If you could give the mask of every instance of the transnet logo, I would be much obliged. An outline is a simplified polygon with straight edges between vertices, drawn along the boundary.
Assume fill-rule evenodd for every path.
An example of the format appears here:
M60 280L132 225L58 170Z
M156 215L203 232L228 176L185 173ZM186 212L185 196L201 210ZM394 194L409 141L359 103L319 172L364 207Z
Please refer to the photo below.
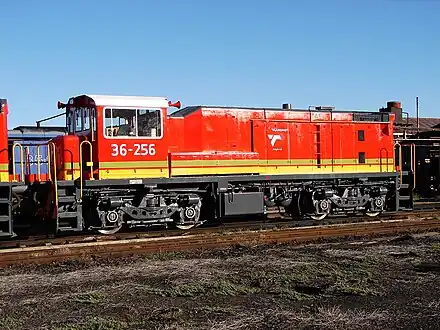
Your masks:
M268 137L273 148L275 145L275 144L278 140L282 140L281 136L278 134L268 134Z

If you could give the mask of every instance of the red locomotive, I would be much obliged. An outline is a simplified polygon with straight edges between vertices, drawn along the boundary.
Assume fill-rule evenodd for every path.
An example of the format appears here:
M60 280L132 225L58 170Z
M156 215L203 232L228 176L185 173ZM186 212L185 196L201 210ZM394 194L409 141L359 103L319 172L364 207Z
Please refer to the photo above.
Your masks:
M400 174L394 166L393 111L369 112L341 111L326 107L314 107L296 111L286 104L280 109L194 106L181 109L169 115L167 111L170 106L180 107L180 103L173 104L165 98L83 95L70 98L66 104L59 102L57 107L65 109L68 134L56 137L49 144L49 180L44 181L35 176L32 183L27 181L20 193L20 206L14 210L14 220L18 223L24 219L34 219L33 227L41 220L44 225L53 224L54 232L96 230L104 234L116 233L123 225L130 227L173 226L183 229L188 229L210 220L247 215L264 215L269 208L279 208L295 217L310 217L319 221L328 215L347 215L364 214L375 216L381 213L398 211L407 199L411 205L411 189L398 184ZM6 130L6 112L0 126ZM0 158L1 166L6 166L8 158ZM402 187L408 190L407 196L402 196Z

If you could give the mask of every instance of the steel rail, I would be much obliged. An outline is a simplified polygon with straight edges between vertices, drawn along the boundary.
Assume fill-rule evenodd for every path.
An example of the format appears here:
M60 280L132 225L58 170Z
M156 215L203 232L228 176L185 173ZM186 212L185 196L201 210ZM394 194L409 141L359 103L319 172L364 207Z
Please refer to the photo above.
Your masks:
M220 248L235 245L249 245L312 241L325 238L355 237L373 235L383 235L395 233L440 229L440 220L435 217L417 218L396 220L380 221L301 227L278 230L271 229L223 233L217 233L197 234L185 236L177 236L131 239L124 240L78 243L32 247L16 248L0 250L0 268L11 265L34 264L44 264L69 260L87 260L94 257L120 257L135 254L139 254L200 249Z
M131 239L175 236L201 234L216 233L221 232L226 230L231 231L270 229L278 228L283 229L310 226L317 226L325 224L336 224L347 223L370 222L375 220L389 220L440 215L440 210L436 209L428 209L424 210L403 212L395 214L384 214L377 218L373 218L366 216L328 218L320 221L310 220L293 220L288 217L273 217L265 220L249 221L236 221L232 220L218 225L196 228L186 231L177 229L153 230L149 230L121 232L111 235L77 233L72 235L63 236L47 237L43 235L29 237L25 239L20 239L0 242L0 250L21 247L68 244L101 241L107 241Z

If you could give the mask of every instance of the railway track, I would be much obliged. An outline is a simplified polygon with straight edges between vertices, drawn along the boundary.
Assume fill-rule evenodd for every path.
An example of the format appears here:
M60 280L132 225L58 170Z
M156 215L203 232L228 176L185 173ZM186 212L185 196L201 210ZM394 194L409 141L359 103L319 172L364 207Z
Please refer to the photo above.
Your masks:
M198 231L185 235L177 235L149 237L135 237L127 236L114 239L108 238L98 240L92 237L85 238L81 241L12 248L0 249L0 267L32 263L39 264L44 264L69 260L81 260L96 257L119 257L134 254L202 249L218 248L241 244L246 245L311 241L323 238L332 238L349 236L354 237L370 235L383 235L397 233L418 231L435 230L440 228L440 219L436 213L429 215L427 211L423 217L413 212L408 212L412 214L399 219L390 219L374 221L339 223L298 227L270 228L251 228L225 231Z
M289 217L284 217L277 214L272 214L264 221L244 221L230 220L221 224L204 226L187 231L177 229L159 230L149 230L120 232L113 235L103 235L99 234L93 235L85 235L80 233L66 236L49 236L43 235L31 236L26 238L0 242L0 250L21 247L30 247L67 244L106 241L111 241L131 239L150 238L181 236L187 235L216 233L224 231L258 230L265 229L283 229L296 227L315 226L331 224L353 223L371 221L372 217L358 217L328 218L322 221L308 220L300 220L294 221ZM385 220L402 219L406 217L415 217L435 215L435 210L430 209L417 212L408 212L396 214L385 214L380 216L380 220Z
M239 221L231 219L227 222L199 227L188 231L169 229L130 230L112 235L87 235L80 233L72 235L56 236L37 235L24 238L7 241L0 241L0 250L23 247L30 247L67 244L80 243L134 239L147 238L168 237L221 232L226 230L231 231L271 229L286 229L295 227L316 226L328 224L339 224L346 223L367 222L378 219L365 216L363 217L349 217L327 218L321 221L309 220L293 220L288 216L283 216L278 213L268 214L268 219L255 221ZM384 220L402 219L412 217L426 217L440 215L440 206L432 203L423 203L416 211L404 212L397 214L382 214L379 219Z

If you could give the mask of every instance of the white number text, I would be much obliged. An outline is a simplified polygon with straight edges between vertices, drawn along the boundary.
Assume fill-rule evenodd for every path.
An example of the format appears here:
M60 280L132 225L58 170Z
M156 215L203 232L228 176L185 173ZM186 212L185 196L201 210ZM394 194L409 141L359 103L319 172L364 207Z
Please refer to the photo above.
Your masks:
M156 153L155 144L134 144L132 148L127 147L127 144L111 144L112 152L111 154L113 157L118 156L127 156L128 154L136 156L152 156L156 155Z

